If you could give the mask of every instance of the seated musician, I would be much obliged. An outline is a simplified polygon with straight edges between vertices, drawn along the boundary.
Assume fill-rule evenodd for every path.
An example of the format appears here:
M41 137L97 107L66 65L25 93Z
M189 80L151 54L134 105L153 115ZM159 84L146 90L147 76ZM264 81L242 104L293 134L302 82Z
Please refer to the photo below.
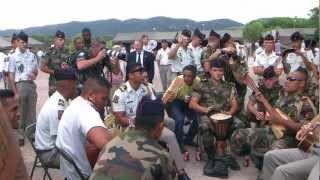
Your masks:
M197 132L198 128L198 123L196 119L196 115L195 111L189 108L190 94L191 96L192 88L200 81L196 77L197 70L195 66L191 65L188 65L183 68L183 75L176 77L171 84L169 88L165 93L162 101L166 104L170 104L170 106L172 117L175 121L175 134L181 150L184 154L184 160L189 160L189 155L188 151L184 148L184 144L193 144L193 140ZM192 123L187 134L185 136L183 129L184 125L184 121L186 116L192 121ZM177 91L170 90L170 87L174 86L178 84ZM177 84L177 81L181 81L181 83Z
M204 148L204 150L207 154L209 159L204 168L204 174L209 176L218 177L228 177L228 166L234 169L239 169L239 166L235 160L230 156L225 154L222 149L217 156L215 154L215 137L214 139L215 131L213 125L209 117L213 114L218 113L222 113L228 115L234 115L238 108L237 96L235 88L233 84L222 80L224 73L224 61L220 59L217 59L211 62L211 68L210 70L211 78L206 80L201 81L198 85L194 87L189 105L190 108L200 113L201 113L199 127L200 134Z
M143 97L147 96L151 97L152 93L148 87L144 83L144 78L143 74L144 68L138 63L133 63L127 66L127 73L128 81L121 85L120 88L115 91L112 102L113 113L116 119L116 122L123 127L127 127L134 128L135 124L134 118L135 120L137 108L139 103ZM160 140L166 143L169 149L170 154L174 159L177 166L178 171L178 180L186 180L190 179L184 170L185 165L183 161L181 152L178 143L174 134L172 131L165 127L161 133Z
M232 135L230 144L235 154L243 156L246 156L250 154L252 160L255 164L258 169L262 169L262 162L264 153L270 150L272 144L275 139L272 132L269 129L269 124L265 120L265 110L261 103L260 103L255 100L254 92L250 97L247 105L247 109L250 114L249 119L253 128L245 128L237 129ZM279 92L282 88L279 84L279 79L275 71L273 66L270 66L264 70L263 75L263 79L259 81L258 86L259 84L258 90L265 96L273 107L275 103L279 97Z
M265 154L264 159L262 176L263 180L300 180L304 179L313 180L319 180L320 174L319 175L320 164L319 166L320 158L320 143L319 145L320 134L315 134L315 137L318 138L318 144L314 144L310 147L309 151L306 152L297 148L276 150L270 151ZM298 132L296 137L298 140L302 140L306 134L308 132L320 127L319 120L319 114L314 121L316 122L309 123L301 127L301 128Z
M268 101L262 94L256 95L256 99L263 105L268 113L266 113L265 120L272 124L276 124L284 127L285 128L284 132L278 133L279 127L273 128L273 131L277 139L272 145L272 149L277 149L292 148L297 146L297 140L295 139L295 135L302 125L306 123L316 115L316 109L309 97L304 96L303 92L306 87L308 76L306 69L299 67L298 69L288 74L288 75L284 83L283 91L280 91L279 98L273 107ZM277 110L281 110L280 114Z

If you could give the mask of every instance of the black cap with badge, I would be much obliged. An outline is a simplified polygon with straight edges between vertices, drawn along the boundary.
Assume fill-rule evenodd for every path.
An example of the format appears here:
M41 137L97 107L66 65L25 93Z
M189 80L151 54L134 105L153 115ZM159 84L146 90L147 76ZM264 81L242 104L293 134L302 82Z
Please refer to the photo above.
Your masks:
M20 31L17 35L17 39L23 40L24 42L28 42L28 35L22 31Z
M276 72L275 74L274 66L270 66L266 68L263 73L263 78L265 79L269 79L275 77L276 77Z
M220 34L219 34L213 30L211 30L209 36L211 36L216 37L220 39Z
M191 31L187 29L186 29L182 30L181 36L182 35L190 38L191 36Z
M196 28L193 33L193 36L195 36L202 40L202 42L205 38L205 35L203 33L202 34L198 28Z
M129 64L126 69L127 70L127 74L136 72L144 70L144 69L141 65L140 63L131 63L133 64Z
M67 80L76 80L76 74L74 69L68 68L66 69L61 69L57 70L54 72L54 76L56 81Z
M65 38L65 33L59 30L55 33L55 37L58 38L66 39Z

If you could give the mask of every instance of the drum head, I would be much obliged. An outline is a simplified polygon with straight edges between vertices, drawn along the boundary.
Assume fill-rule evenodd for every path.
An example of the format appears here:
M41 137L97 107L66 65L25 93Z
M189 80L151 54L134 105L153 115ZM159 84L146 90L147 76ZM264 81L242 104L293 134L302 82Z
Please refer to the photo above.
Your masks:
M218 120L216 121L222 120L226 120L232 118L232 116L230 115L225 114L221 113L216 113L218 114L214 114L209 117L213 120Z

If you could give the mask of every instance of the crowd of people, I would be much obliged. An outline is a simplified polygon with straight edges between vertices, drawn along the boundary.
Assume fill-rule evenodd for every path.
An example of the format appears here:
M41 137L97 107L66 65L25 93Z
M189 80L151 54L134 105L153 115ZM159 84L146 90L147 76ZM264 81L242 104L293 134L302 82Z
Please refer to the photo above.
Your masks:
M0 131L8 134L0 137L0 143L8 146L0 149L0 175L5 162L9 162L7 154L14 154L16 160L22 158L15 144L9 144L7 139L15 137L20 146L24 145L23 131L31 124L36 123L35 144L36 152L47 167L60 169L64 177L69 180L75 180L83 177L87 179L171 179L191 180L185 167L193 156L189 153L191 145L197 149L194 158L198 161L204 161L203 174L210 177L229 178L229 169L236 170L242 169L238 161L244 159L243 166L249 166L251 161L259 171L258 179L268 180L319 179L320 134L311 132L320 127L319 104L319 51L305 44L303 35L297 31L291 35L291 45L286 49L279 48L279 41L269 34L262 38L259 46L251 55L244 45L234 40L230 34L220 35L212 29L207 38L198 28L192 32L186 29L179 33L173 43L162 39L159 48L146 34L134 41L130 51L117 44L110 51L106 47L105 42L100 39L93 40L90 29L84 28L80 36L73 39L74 51L69 51L64 47L65 33L59 30L55 33L53 43L40 58L28 49L28 35L22 31L12 36L12 50L4 57L3 78L6 87L0 90L0 102L1 120L11 125L10 131ZM49 75L48 84L48 98L36 118L37 87L35 81L39 69ZM12 161L12 171L21 172L12 174L18 179L27 179L25 167L17 161ZM314 135L311 146L306 149L300 145L308 135ZM75 164L61 156L61 152L67 154ZM162 90L154 90L155 83L162 84ZM248 62L249 56L255 60L249 69ZM10 152L10 148L17 150Z

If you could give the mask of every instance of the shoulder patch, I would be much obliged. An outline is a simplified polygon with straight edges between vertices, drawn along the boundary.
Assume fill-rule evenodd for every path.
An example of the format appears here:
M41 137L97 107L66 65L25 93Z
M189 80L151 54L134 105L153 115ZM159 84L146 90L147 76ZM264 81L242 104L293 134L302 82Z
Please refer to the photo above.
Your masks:
M114 95L112 102L114 103L118 103L119 99L119 96L118 95Z
M63 106L65 105L65 103L63 99L59 99L58 101L58 105Z

